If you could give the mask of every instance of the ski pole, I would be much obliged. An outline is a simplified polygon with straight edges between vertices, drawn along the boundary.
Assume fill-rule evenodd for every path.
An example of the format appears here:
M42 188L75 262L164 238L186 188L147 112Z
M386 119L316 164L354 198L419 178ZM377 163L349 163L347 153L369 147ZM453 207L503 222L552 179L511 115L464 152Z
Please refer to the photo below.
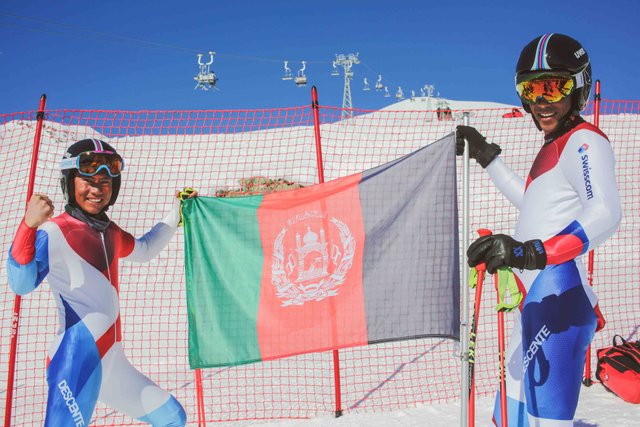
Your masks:
M506 383L505 362L505 342L504 319L504 311L500 310L498 312L498 340L499 352L500 374L500 406L501 420L500 427L508 427L508 425ZM499 276L497 272L494 275L494 282L497 294L498 306L502 304L499 286Z
M475 351L477 331L479 320L481 297L482 289L486 268L485 263L481 263L474 267L476 270L471 270L472 276L475 272L474 280L470 279L470 284L475 287L474 310L474 315L471 327L469 343L469 376L470 380L469 389L469 410L468 427L475 427L475 384L474 380L475 362ZM478 233L481 237L493 234L490 229L478 229Z

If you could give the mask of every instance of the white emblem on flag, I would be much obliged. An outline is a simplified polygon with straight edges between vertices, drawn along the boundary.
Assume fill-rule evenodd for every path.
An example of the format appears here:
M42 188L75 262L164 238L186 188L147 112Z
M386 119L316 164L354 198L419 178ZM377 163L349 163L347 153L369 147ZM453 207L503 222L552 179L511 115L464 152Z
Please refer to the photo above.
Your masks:
M289 219L286 226L280 231L275 240L272 264L272 283L283 306L302 305L308 301L320 301L338 294L339 286L343 284L347 274L353 263L356 245L355 240L346 224L334 217L329 217L326 213L318 211L308 211ZM295 239L284 239L289 231L294 232ZM337 232L338 239L331 239L327 236L335 236Z

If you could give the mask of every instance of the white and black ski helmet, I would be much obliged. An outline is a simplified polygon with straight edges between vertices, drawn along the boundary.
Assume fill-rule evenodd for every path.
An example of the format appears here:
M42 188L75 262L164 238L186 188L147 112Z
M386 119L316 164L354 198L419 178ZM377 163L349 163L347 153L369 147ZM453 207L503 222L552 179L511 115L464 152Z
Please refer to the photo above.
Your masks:
M63 160L76 157L84 152L109 153L118 154L116 150L112 146L107 143L97 139L84 139L74 143L68 147L63 157ZM75 205L75 200L74 179L77 174L77 169L66 169L61 171L60 184L66 203ZM116 202L119 193L121 182L121 175L112 178L112 193L111 198L105 210Z
M591 67L588 54L582 45L576 40L566 35L554 33L539 35L523 48L516 66L516 84L527 79L532 74L538 74L546 71L570 74L574 82L574 91L572 95L572 110L578 112L584 109L588 101L591 87ZM530 106L523 102L523 108L530 113Z

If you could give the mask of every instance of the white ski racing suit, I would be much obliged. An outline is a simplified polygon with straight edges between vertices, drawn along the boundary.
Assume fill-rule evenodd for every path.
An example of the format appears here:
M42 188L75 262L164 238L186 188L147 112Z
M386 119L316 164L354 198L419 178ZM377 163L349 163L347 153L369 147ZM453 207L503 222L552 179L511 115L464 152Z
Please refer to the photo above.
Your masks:
M522 180L497 156L486 169L495 185L520 211L514 235L516 241L542 239L547 255L547 266L542 270L514 271L519 286L526 295L518 310L506 356L506 366L509 427L541 426L548 427L572 427L579 396L586 351L596 331L604 326L604 320L597 306L597 298L588 283L582 256L602 243L615 233L621 220L621 208L614 170L614 155L608 139L598 128L576 117L570 129L545 144L537 155L526 181ZM494 410L494 423L501 427L499 395Z
M98 400L119 411L155 427L184 426L186 422L185 411L175 398L133 367L125 357L121 343L118 272L119 259L135 262L148 262L163 249L175 233L179 218L178 206L163 220L138 240L111 222L104 231L99 231L66 212L48 221L36 230L22 222L11 247L7 264L10 287L18 294L24 295L34 290L47 277L59 314L59 328L50 349L47 376L49 388L45 422L45 427L88 426Z

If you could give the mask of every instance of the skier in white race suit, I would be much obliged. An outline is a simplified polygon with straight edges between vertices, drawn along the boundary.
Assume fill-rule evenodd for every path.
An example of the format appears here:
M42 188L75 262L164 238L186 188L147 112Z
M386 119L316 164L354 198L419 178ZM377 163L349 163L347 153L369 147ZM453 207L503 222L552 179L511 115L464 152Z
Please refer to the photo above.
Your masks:
M580 390L586 351L595 333L605 325L594 293L588 284L582 257L614 234L621 220L621 208L614 170L613 150L606 135L596 127L584 121L579 114L588 101L591 84L591 67L587 53L579 42L563 34L543 34L527 44L522 51L516 67L516 88L524 108L544 135L544 142L525 181L514 173L499 156L501 149L496 143L490 143L474 128L460 125L457 130L457 152L462 155L466 138L470 155L487 171L495 185L520 212L513 237L502 234L480 237L467 250L469 267L485 262L489 274L504 266L512 267L519 287L525 296L519 307L506 355L508 427L542 426L547 427L572 427ZM492 418L495 424L502 427L499 391Z
M11 247L7 264L9 284L16 293L23 295L35 290L46 276L58 310L59 327L50 349L47 369L48 395L45 423L49 427L88 426L98 400L119 411L155 427L185 426L186 412L177 400L130 364L123 352L120 325L118 268L119 259L131 262L148 262L162 250L174 235L180 221L179 198L165 218L138 240L121 229L107 217L106 211L117 200L124 161L113 147L97 139L85 139L75 143L68 148L61 162L61 185L66 201L65 212L55 217L53 203L46 195L37 193L32 196Z

